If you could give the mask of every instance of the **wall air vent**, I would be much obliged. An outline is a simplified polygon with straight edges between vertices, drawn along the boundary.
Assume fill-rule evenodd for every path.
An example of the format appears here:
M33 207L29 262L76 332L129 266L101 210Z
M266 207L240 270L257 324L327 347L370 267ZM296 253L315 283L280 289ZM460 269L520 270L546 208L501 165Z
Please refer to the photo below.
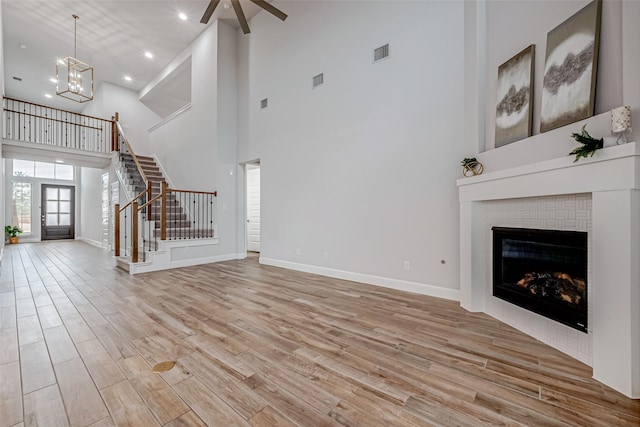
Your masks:
M13 76L13 79L17 81L22 81L23 79L21 77Z
M260 108L263 109L267 108L268 104L268 98L267 98L260 100Z
M323 84L324 80L323 77L323 73L322 73L313 77L312 82L312 88L315 88Z
M389 55L389 44L386 44L382 46L375 49L374 50L374 62L377 62L388 57Z

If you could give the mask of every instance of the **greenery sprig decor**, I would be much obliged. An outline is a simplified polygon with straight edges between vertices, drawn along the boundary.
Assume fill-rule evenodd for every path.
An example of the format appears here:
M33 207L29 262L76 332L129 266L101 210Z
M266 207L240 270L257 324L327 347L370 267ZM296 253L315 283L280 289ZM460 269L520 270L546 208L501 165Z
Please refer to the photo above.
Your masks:
M463 169L463 175L466 177L472 176L479 175L483 172L483 165L474 157L472 158L464 158L461 162Z
M603 138L597 139L593 137L586 131L586 123L582 128L581 133L572 133L571 136L578 142L583 145L576 148L568 154L576 156L574 163L578 161L582 157L592 157L597 150L603 148L604 144Z

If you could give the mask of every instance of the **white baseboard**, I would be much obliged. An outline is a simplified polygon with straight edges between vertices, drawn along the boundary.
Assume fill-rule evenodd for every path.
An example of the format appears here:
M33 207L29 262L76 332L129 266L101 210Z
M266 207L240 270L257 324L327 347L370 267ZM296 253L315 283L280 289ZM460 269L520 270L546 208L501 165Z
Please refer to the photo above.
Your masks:
M409 292L456 301L460 301L459 290L446 288L420 283L365 274L327 268L261 257L258 261L262 264L315 274L335 278L352 281L394 289Z
M224 254L220 255L207 257L187 259L175 261L171 261L159 262L158 260L154 260L154 262L149 262L130 264L130 274L136 274L178 268L188 267L198 265L234 260L239 259L237 254ZM152 253L156 255L160 253Z
M80 236L76 236L75 239L76 240L84 241L85 242L92 245L102 248L102 243L99 241L98 241Z

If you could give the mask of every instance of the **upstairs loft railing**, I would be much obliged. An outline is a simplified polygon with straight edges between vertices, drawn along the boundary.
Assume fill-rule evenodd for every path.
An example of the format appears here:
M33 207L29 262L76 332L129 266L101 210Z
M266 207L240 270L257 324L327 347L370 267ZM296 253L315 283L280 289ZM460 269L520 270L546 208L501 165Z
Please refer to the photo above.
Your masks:
M115 121L81 114L20 100L3 97L3 138L45 145L97 153L111 153L115 148L114 140L115 128Z

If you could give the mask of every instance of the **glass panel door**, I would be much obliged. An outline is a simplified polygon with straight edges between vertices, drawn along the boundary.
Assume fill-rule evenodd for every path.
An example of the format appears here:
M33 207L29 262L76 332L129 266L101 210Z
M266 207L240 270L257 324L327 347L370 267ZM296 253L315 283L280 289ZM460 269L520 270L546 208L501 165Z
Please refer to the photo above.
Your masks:
M42 184L42 214L41 218L42 226L42 240L63 239L74 239L74 192L75 188L70 186L62 186Z

